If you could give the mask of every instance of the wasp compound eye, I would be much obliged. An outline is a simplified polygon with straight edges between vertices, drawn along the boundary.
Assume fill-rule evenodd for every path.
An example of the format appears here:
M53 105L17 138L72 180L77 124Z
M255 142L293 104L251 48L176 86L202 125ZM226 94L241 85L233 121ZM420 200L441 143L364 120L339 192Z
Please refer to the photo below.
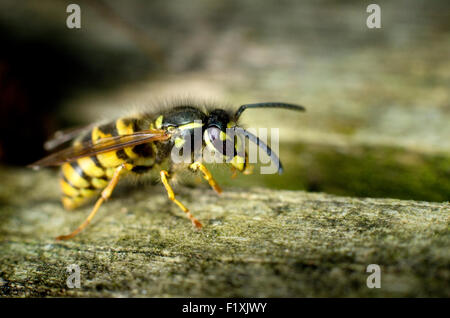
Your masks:
M209 143L213 146L214 149L227 158L233 158L235 154L234 138L230 138L228 135L217 127L213 126L206 129L207 134Z
M209 127L207 130L207 134L209 141L216 150L217 150L222 154L224 154L225 146L224 148L225 142L225 141L221 139L221 135L222 131L219 128L215 127Z

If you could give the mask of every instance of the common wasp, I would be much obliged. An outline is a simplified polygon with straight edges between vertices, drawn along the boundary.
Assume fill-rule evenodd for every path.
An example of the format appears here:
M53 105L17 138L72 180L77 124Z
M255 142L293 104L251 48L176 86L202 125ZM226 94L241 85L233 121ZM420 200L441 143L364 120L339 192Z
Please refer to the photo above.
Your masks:
M158 112L146 112L132 116L120 118L114 121L103 124L93 124L82 129L56 134L54 138L46 143L46 150L54 150L67 142L71 142L71 146L55 152L29 166L35 168L61 165L61 173L60 184L62 192L62 202L65 208L69 210L79 207L95 196L100 195L91 212L83 223L70 234L57 237L58 240L70 239L83 230L91 221L103 203L110 197L120 178L128 174L142 174L158 168L160 179L166 190L169 198L186 214L196 228L201 228L202 225L181 202L177 200L169 181L179 169L187 169L193 172L200 172L214 191L220 194L222 191L210 172L203 163L202 150L208 148L220 156L236 171L247 173L249 168L248 155L243 144L247 140L255 144L265 152L281 173L282 167L278 156L259 138L250 132L238 126L238 120L245 110L253 108L277 108L304 111L304 107L298 105L274 102L241 105L236 112L218 108L197 106L193 103L179 103ZM183 150L183 162L175 160L173 154ZM195 136L200 136L200 142L196 142ZM161 168L165 164L169 169Z

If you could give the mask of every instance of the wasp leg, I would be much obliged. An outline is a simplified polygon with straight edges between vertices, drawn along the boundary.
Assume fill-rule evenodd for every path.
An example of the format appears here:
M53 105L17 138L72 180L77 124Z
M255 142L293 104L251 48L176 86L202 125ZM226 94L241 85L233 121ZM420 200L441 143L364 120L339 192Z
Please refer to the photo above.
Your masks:
M248 175L252 174L254 170L254 166L249 164L245 169L243 172L244 175Z
M91 221L104 201L105 201L111 196L112 192L118 183L120 174L125 166L123 163L115 171L109 183L106 188L102 191L101 196L97 201L93 209L89 215L83 223L75 230L71 233L67 235L62 235L57 237L56 240L66 240L71 238L75 236L85 228Z
M183 204L176 199L172 188L168 182L167 178L169 177L169 173L165 170L161 170L160 173L160 177L163 184L164 185L168 195L168 198L180 207L183 212L185 212L187 216L191 221L196 228L201 229L202 225L190 212Z
M237 177L237 169L235 167L231 167L231 171L232 173L231 178L234 179Z
M204 179L208 181L209 184L216 193L220 194L222 193L222 189L220 187L214 179L212 175L208 169L201 163L196 161L190 165L190 168L194 171L200 170L203 174L204 175Z

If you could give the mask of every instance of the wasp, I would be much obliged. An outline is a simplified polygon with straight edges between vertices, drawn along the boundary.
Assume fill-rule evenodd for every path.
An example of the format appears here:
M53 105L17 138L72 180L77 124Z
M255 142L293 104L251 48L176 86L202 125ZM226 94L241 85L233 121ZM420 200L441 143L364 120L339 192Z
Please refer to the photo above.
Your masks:
M231 149L227 146L223 147L230 131L234 131L242 138L253 142L265 151L278 168L278 173L282 172L282 165L277 155L260 139L238 125L239 118L245 110L253 108L277 108L304 111L304 107L298 105L274 102L241 105L236 112L220 108L201 107L193 103L180 103L160 111L146 112L102 124L93 124L84 128L57 134L44 147L55 152L28 166L34 168L53 166L61 166L60 186L62 193L61 199L65 209L70 210L77 208L93 198L98 197L93 209L83 223L70 234L58 236L56 240L67 240L81 232L92 220L102 204L109 198L121 178L128 174L141 174L158 169L160 179L167 192L168 198L182 210L196 228L200 229L202 225L191 213L187 207L177 200L169 181L179 169L187 169L195 173L200 172L214 191L220 194L222 190L204 164L198 150L207 147L217 151L235 171L247 173L250 167L247 152L236 144ZM185 143L189 144L190 154L187 161L175 162L172 157L173 150L185 149ZM201 136L200 146L191 141L196 134ZM57 151L55 149L71 141L70 146Z

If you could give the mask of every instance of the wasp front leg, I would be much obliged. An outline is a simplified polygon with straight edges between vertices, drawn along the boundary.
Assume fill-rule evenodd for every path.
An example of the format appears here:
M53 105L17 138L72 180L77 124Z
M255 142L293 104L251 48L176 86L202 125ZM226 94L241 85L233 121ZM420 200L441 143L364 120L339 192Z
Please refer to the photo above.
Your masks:
M203 174L205 180L207 180L212 189L218 194L222 194L222 190L213 177L209 170L201 163L197 161L190 165L190 169L195 172L195 171L200 170Z
M160 177L163 184L164 185L168 195L168 198L180 207L181 210L186 213L187 216L191 221L194 226L199 229L202 228L202 224L198 221L182 203L176 199L173 190L168 181L169 176L170 177L169 173L165 170L161 170L160 173Z

